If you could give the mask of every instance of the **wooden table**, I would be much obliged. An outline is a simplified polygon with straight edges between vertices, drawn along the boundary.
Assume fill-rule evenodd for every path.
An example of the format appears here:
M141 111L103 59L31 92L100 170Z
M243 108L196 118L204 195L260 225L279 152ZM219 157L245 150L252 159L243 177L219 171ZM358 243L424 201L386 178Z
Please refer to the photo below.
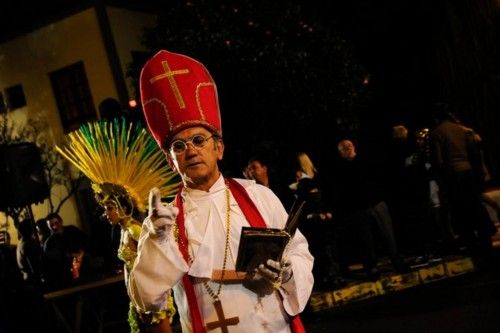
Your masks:
M44 299L49 302L54 310L58 320L68 333L79 333L81 332L83 308L84 302L88 301L86 294L90 291L94 291L99 288L104 288L116 283L123 283L124 279L123 273L115 275L101 277L94 280L89 280L80 284L54 291L44 294ZM75 317L73 325L71 325L68 319L63 314L57 301L57 300L67 297L76 297L75 310ZM102 332L103 326L103 321L99 319L99 328L98 332Z

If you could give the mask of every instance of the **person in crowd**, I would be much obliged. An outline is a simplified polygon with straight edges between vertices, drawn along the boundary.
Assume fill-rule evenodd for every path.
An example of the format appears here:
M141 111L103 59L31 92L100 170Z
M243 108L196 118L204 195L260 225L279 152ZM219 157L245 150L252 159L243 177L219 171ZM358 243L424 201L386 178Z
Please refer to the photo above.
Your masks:
M318 172L312 161L305 152L299 152L296 156L296 164L294 168L294 172L295 182L289 185L289 188L293 191L295 197L303 198L308 203L310 214L305 217L311 219L318 219L322 221L329 221L333 218L330 210L322 200L322 191L318 177Z
M429 145L429 131L427 127L417 131L410 131L403 125L393 126L393 134L387 163L388 201L395 223L396 234L401 242L402 250L409 255L416 256L416 264L424 261L437 259L435 256L446 251L453 243L453 233L451 228L440 213L440 203L437 196L438 187L435 178L435 173L430 160Z
M491 185L486 187L482 194L482 199L488 211L491 220L495 223L500 223L500 191L498 186L493 186Z
M35 224L31 219L25 219L19 223L18 227L19 239L16 250L16 255L17 263L22 275L25 284L31 288L40 290L43 288L44 278L42 254L42 248L38 239Z
M17 228L19 241L17 245L16 252L17 265L21 273L24 284L16 295L18 301L29 315L29 320L19 326L20 331L24 332L23 327L27 331L32 331L36 330L43 332L51 330L50 324L53 317L47 306L43 297L43 292L45 292L45 286L44 267L42 257L42 248L36 230L35 222L30 218L26 218L19 223Z
M100 118L107 121L111 121L115 119L118 119L122 117L127 118L128 114L121 104L117 99L112 97L109 97L102 100L99 104L98 109L100 114Z
M91 181L96 200L104 210L104 216L107 222L121 230L116 256L121 260L125 279L125 285L129 284L129 275L137 256L137 245L140 234L150 188L159 184L163 196L167 197L174 194L179 182L178 177L165 163L162 152L157 148L153 139L140 124L132 125L123 120L121 122L103 121L83 125L77 132L69 135L67 145L62 148L58 147L59 152L86 175ZM173 320L175 313L172 297L165 297L166 305L157 311L146 313L141 313L130 303L128 319L132 333L152 332L157 333L170 331L169 321ZM116 170L122 171L117 175Z
M278 197L284 206L287 211L290 209L293 202L293 198L290 194L290 191L279 181L276 179L278 178L276 174L272 174L269 164L264 157L260 156L254 156L249 159L247 166L244 170L247 178L255 180L257 184L265 186L271 189Z
M11 237L9 232L7 231L0 231L0 245L10 245L11 243Z
M334 194L334 208L333 213L335 217L339 242L339 263L343 274L348 274L348 263L352 258L349 253L354 253L358 252L368 279L374 280L379 278L380 272L377 267L378 257L376 250L376 235L375 230L379 231L382 236L394 268L399 272L405 272L409 269L399 253L395 238L391 216L381 190L381 186L374 175L372 166L364 159L358 156L354 142L349 139L341 139L337 146L340 159L334 172L334 182L333 186Z
M268 188L249 180L224 177L217 164L225 156L216 84L203 64L184 55L161 50L148 60L141 73L141 100L148 125L159 146L163 149L170 165L180 174L183 184L172 203L163 206L155 189L151 190L149 216L145 219L138 247L138 255L130 276L129 293L135 304L146 311L162 307L162 296L172 291L178 308L183 332L203 332L217 329L224 332L304 332L298 315L306 306L314 283L312 274L313 258L309 252L307 241L298 229L290 239L281 260L264 260L253 270L237 273L235 269L242 226L284 229L287 213L277 196Z
M333 222L331 210L326 204L323 197L323 193L317 177L317 170L308 155L304 152L299 152L296 156L296 165L294 169L295 181L289 187L296 198L305 202L299 225L309 244L309 249L315 260L313 268L313 274L315 282L314 290L329 290L338 289L346 285L346 281L341 277L338 264L336 260L337 253L336 238L333 228Z
M108 235L110 236L106 239L109 241L106 246L105 257L105 264L107 269L111 271L119 272L123 272L124 267L124 263L122 260L117 254L121 245L122 239L122 226L118 223L113 223L109 220L105 205L101 207L105 210L99 219L101 223L109 223ZM137 218L139 220L142 226L142 219Z
M16 245L11 244L10 233L6 230L0 231L0 286L2 290L5 290L9 293L19 285L19 281L22 281L22 277L20 272L17 266L16 257Z
M74 280L79 278L81 267L86 265L85 255L88 250L88 237L82 230L73 225L64 225L62 217L57 213L51 213L46 218L47 223L51 231L51 235L48 237L43 246L43 256L45 268L47 287L50 289L63 287L69 285Z
M39 218L41 219L37 219L35 223L36 227L37 236L39 240L39 242L42 247L42 249L45 242L50 235L51 231L47 223L47 219L45 218Z
M435 126L430 135L432 159L437 171L441 202L448 204L453 228L459 237L461 244L469 254L490 256L492 249L491 237L496 233L496 229L483 203L483 192L486 175L485 174L484 163L474 131L462 125L456 116L448 110L447 104L437 103L434 109Z
M24 282L20 271L17 265L16 256L16 245L11 244L6 240L10 240L10 235L6 229L0 231L0 332L20 332L19 328L23 329L25 323L15 320L21 317L15 316L16 312L11 310L23 309L22 314L29 313L24 310L29 311L31 307L31 300L23 297ZM9 234L9 238L7 238L7 234Z
M249 158L248 164L246 168L246 175L251 179L255 180L259 184L270 188L270 181L267 164L260 158L256 157Z

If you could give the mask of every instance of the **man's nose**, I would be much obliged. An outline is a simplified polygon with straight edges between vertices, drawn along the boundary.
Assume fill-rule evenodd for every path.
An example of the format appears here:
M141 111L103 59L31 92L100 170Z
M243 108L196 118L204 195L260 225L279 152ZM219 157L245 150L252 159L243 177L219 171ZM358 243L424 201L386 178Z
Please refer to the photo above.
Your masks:
M186 145L186 151L191 150L196 150L195 146L190 142L187 142Z
M186 142L186 146L185 155L186 157L190 155L193 156L194 154L195 156L198 151L194 145L190 142L188 142L187 144Z

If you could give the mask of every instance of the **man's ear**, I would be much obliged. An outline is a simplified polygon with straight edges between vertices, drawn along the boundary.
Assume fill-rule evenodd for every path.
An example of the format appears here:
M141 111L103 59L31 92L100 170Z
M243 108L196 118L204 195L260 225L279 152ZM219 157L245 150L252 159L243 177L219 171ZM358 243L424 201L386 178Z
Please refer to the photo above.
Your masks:
M225 147L224 143L223 143L222 139L218 139L220 140L217 140L217 145L218 157L217 155L218 160L222 160L223 159L223 155Z

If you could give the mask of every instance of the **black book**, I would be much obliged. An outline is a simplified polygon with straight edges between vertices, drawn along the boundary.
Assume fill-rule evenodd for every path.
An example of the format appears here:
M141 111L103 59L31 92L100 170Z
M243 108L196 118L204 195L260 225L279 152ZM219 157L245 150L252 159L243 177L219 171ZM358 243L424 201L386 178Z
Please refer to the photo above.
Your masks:
M236 271L245 272L252 272L259 264L264 263L269 259L276 261L281 261L283 253L289 241L293 236L297 228L301 212L305 202L302 200L296 200L291 209L284 229L245 227L242 228L236 264Z

